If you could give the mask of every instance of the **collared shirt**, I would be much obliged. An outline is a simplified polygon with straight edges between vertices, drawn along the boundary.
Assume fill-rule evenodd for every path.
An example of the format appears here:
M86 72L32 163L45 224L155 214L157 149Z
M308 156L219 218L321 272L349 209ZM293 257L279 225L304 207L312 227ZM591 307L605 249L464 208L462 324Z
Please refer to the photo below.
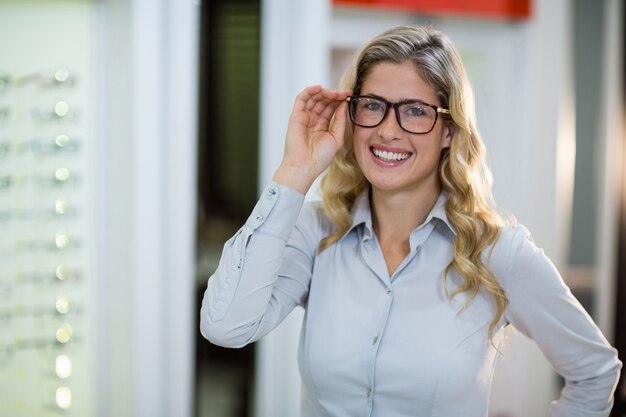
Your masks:
M467 293L448 298L443 282L444 271L453 256L454 228L445 214L446 195L442 193L424 223L410 234L410 252L390 276L372 225L372 217L367 190L357 198L352 211L353 225L339 241L318 253L319 241L333 231L333 226L321 211L320 202L305 202L302 193L272 182L266 189L245 225L225 244L219 267L208 283L201 309L201 333L215 344L237 348L258 340L273 329L298 305L306 308L299 350L299 367L303 382L302 417L487 417L490 386L504 328L510 324L535 341L566 383L559 400L553 403L552 417L608 417L621 364L610 345L570 291L549 259L531 241L525 227L505 227L492 249L485 251L484 258L508 296L509 303L490 344L487 331L495 313L492 297L481 291L466 307ZM449 293L462 284L461 278L453 271L447 276Z

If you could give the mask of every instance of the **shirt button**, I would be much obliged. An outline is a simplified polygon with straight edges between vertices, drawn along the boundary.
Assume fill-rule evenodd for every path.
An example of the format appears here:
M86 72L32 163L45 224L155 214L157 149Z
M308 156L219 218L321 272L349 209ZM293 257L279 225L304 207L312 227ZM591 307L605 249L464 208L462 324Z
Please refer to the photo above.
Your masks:
M268 195L270 196L274 196L276 194L276 190L272 188L270 188L267 192Z
M388 294L391 294L392 291L390 287L389 286L386 290L387 295Z
M417 247L416 245L416 252L417 252L421 251L422 247L422 245L418 245Z
M378 341L379 337L377 336L375 336L372 340L372 345L376 345L376 344Z
M258 216L257 215L256 220L260 222L263 221L264 217L262 216Z
M368 398L370 398L372 394L372 390L371 388L367 388L366 390L366 394Z

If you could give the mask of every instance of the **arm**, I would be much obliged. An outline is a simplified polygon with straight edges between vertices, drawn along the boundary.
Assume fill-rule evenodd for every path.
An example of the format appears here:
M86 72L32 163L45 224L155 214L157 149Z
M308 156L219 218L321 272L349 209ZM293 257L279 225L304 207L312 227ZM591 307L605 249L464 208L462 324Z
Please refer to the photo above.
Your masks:
M303 303L306 298L316 247L316 221L313 210L307 208L299 215L304 198L301 193L273 182L267 187L246 223L225 245L218 268L209 281L203 299L201 311L201 334L215 344L230 347L240 347L257 340L278 325L295 306Z
M240 347L257 340L278 325L295 306L304 302L308 293L308 284L318 243L321 238L317 214L311 205L300 213L305 194L319 174L327 168L337 151L341 148L346 121L346 101L348 91L338 92L315 86L306 89L297 96L289 122L283 159L274 176L274 182L265 190L246 223L225 245L217 271L209 280L201 307L201 334L215 344L231 347Z
M622 364L618 359L616 350L612 348L587 313L571 293L554 266L541 250L530 241L528 231L520 227L512 239L510 271L511 288L507 294L510 303L505 314L508 321L524 334L535 340L538 345L557 372L565 378L565 385L558 400L553 403L552 417L608 417L613 404L613 394Z

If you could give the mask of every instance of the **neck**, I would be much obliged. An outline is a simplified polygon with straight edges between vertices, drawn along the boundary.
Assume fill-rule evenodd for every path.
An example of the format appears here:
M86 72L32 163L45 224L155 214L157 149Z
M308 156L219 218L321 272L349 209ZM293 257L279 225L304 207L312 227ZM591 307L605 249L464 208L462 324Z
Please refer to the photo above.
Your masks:
M372 216L373 226L379 240L387 242L393 241L407 245L411 231L423 223L434 206L441 191L441 185L437 182L430 186L408 191L398 192L391 192L373 188L371 195Z

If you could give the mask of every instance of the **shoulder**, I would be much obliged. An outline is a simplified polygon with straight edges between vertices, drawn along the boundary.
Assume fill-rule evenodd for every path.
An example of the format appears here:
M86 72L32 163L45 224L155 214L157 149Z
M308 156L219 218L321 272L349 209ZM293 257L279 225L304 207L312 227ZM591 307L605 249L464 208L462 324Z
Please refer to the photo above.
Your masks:
M492 271L504 287L512 286L511 278L520 267L532 263L542 261L545 256L542 250L536 246L528 229L521 224L502 226L497 240L487 252L489 264Z
M322 239L331 233L332 228L332 224L324 212L322 200L306 200L301 209L295 228L294 233L307 240L312 245L316 247Z
M330 222L324 211L323 204L321 200L305 200L303 205L299 216L298 223L316 224L318 227L323 228L326 224Z
M517 224L513 225L502 225L498 237L492 246L492 258L501 262L511 257L516 250L525 245L533 245L532 241L532 237L528 229L522 225Z
M499 236L495 244L497 248L502 251L508 251L510 253L521 246L534 245L530 231L524 226L520 224L513 225L505 225L501 227Z

